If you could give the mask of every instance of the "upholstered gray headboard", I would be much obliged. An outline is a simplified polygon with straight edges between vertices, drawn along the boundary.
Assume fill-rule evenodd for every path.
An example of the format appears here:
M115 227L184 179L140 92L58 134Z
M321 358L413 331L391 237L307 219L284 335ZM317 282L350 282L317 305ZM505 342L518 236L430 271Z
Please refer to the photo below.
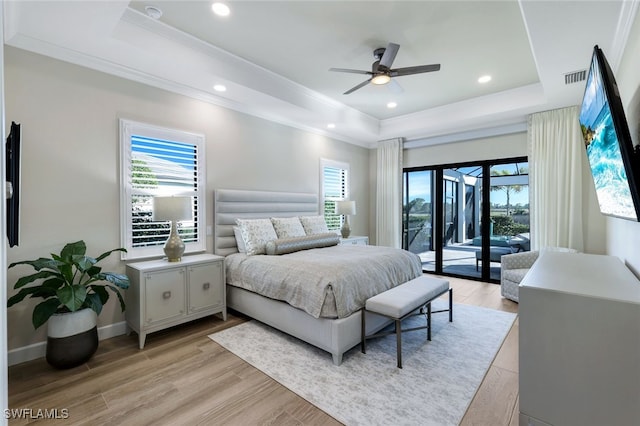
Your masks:
M254 218L287 217L319 214L319 199L317 194L311 193L297 193L219 189L214 191L214 253L223 256L238 252L233 230L237 218Z

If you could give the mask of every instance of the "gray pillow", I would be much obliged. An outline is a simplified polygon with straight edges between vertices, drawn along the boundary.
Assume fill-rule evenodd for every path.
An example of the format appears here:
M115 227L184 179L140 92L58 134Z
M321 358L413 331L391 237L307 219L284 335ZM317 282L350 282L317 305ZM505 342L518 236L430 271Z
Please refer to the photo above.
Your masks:
M278 255L291 253L302 250L332 246L338 245L340 239L339 235L332 233L324 233L322 234L318 234L295 237L280 238L273 240L267 242L265 248L267 255Z

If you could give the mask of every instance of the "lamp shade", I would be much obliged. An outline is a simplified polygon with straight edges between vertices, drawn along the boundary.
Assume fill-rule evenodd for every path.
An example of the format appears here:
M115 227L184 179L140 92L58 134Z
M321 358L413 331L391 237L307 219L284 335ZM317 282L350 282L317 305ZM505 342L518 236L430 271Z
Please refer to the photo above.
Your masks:
M336 204L335 213L339 215L355 215L356 213L356 206L355 201L352 201L347 200L343 201L337 201Z
M179 221L190 220L193 218L192 205L192 199L188 196L179 196L173 197L153 197L153 221Z

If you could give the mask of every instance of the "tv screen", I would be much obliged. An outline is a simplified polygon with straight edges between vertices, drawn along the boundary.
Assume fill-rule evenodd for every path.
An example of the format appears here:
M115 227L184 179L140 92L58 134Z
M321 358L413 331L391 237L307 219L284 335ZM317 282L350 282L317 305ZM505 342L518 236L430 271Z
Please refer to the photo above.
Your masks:
M6 220L7 236L10 248L19 244L19 212L20 190L20 146L21 130L20 125L12 121L10 132L7 138L5 150L6 182L11 183L12 189L12 196L6 200Z
M630 220L638 221L640 216L640 206L638 156L631 139L621 100L613 74L601 49L596 45L594 49L581 107L579 119L600 209L603 214Z

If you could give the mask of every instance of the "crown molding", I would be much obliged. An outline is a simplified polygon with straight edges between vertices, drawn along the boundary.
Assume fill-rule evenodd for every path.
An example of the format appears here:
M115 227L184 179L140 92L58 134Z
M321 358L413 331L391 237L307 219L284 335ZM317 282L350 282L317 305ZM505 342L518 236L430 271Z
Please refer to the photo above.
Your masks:
M637 15L640 2L639 0L630 0L622 2L622 3L618 22L613 36L609 61L611 66L615 73L619 68L629 36Z

